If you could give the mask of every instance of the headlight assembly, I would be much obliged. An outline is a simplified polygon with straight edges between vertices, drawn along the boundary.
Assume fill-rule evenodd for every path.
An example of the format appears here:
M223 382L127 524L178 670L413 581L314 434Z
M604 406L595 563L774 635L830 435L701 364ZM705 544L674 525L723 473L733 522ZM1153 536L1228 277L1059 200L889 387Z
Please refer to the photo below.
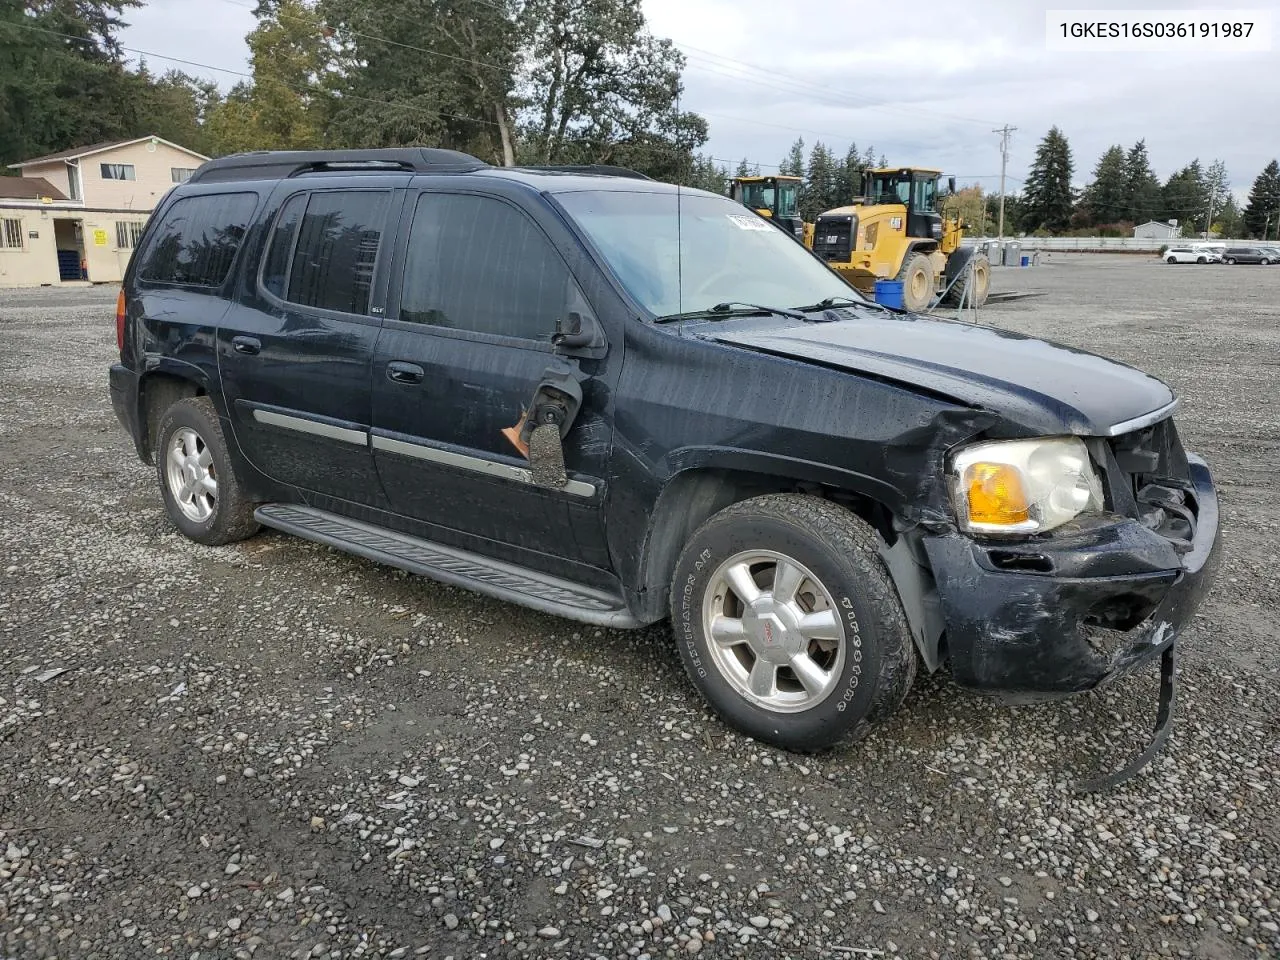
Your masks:
M954 457L949 478L954 506L963 532L987 535L1025 535L1049 531L1090 510L1102 510L1104 503L1102 487L1082 440L1073 437L983 442L961 449Z

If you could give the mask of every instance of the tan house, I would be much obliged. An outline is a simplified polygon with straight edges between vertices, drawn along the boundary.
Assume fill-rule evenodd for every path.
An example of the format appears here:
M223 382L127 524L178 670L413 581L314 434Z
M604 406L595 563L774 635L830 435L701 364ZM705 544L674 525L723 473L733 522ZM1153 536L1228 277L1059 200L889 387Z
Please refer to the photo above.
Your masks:
M10 165L20 177L0 176L0 287L38 286L65 283L119 283L148 217L168 191L210 158L152 135L128 141L95 144Z

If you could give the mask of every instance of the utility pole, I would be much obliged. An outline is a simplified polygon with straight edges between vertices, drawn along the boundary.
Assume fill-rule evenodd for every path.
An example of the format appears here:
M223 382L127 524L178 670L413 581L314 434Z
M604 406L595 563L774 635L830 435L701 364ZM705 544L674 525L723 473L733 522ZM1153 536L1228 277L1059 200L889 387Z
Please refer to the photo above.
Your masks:
M1216 184L1211 186L1208 210L1205 229L1204 239L1208 239L1212 229L1212 215L1214 206L1216 199Z
M1009 135L1018 128L1007 125L991 132L1001 134L1001 152L1002 160L1000 184L998 239L1003 240L1005 200L1005 181L1008 155Z

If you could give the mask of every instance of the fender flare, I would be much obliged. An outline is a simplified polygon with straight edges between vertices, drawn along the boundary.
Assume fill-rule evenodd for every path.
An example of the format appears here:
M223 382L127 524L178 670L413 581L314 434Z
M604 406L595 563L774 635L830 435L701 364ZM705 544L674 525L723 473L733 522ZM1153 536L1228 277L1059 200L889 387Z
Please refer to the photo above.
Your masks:
M801 459L731 447L688 447L675 450L659 464L662 486L654 500L634 570L640 608L636 611L642 621L663 617L670 576L681 550L696 528L710 516L734 502L762 493L804 484L834 488L869 501L896 514L904 494L889 483L857 472Z

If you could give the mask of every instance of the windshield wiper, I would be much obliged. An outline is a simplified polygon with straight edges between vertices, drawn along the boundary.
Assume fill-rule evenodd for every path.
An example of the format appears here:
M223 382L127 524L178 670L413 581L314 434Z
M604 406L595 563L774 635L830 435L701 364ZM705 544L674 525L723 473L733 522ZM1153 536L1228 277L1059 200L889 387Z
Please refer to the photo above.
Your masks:
M798 310L738 302L723 302L706 309L669 315L657 318L654 323L665 323L691 319L724 319L766 313L803 321L808 319Z
M792 308L798 312L805 313L828 309L838 305L848 305L858 307L864 307L885 312L893 312L883 305L870 300L863 300L841 296L827 298L814 304Z

